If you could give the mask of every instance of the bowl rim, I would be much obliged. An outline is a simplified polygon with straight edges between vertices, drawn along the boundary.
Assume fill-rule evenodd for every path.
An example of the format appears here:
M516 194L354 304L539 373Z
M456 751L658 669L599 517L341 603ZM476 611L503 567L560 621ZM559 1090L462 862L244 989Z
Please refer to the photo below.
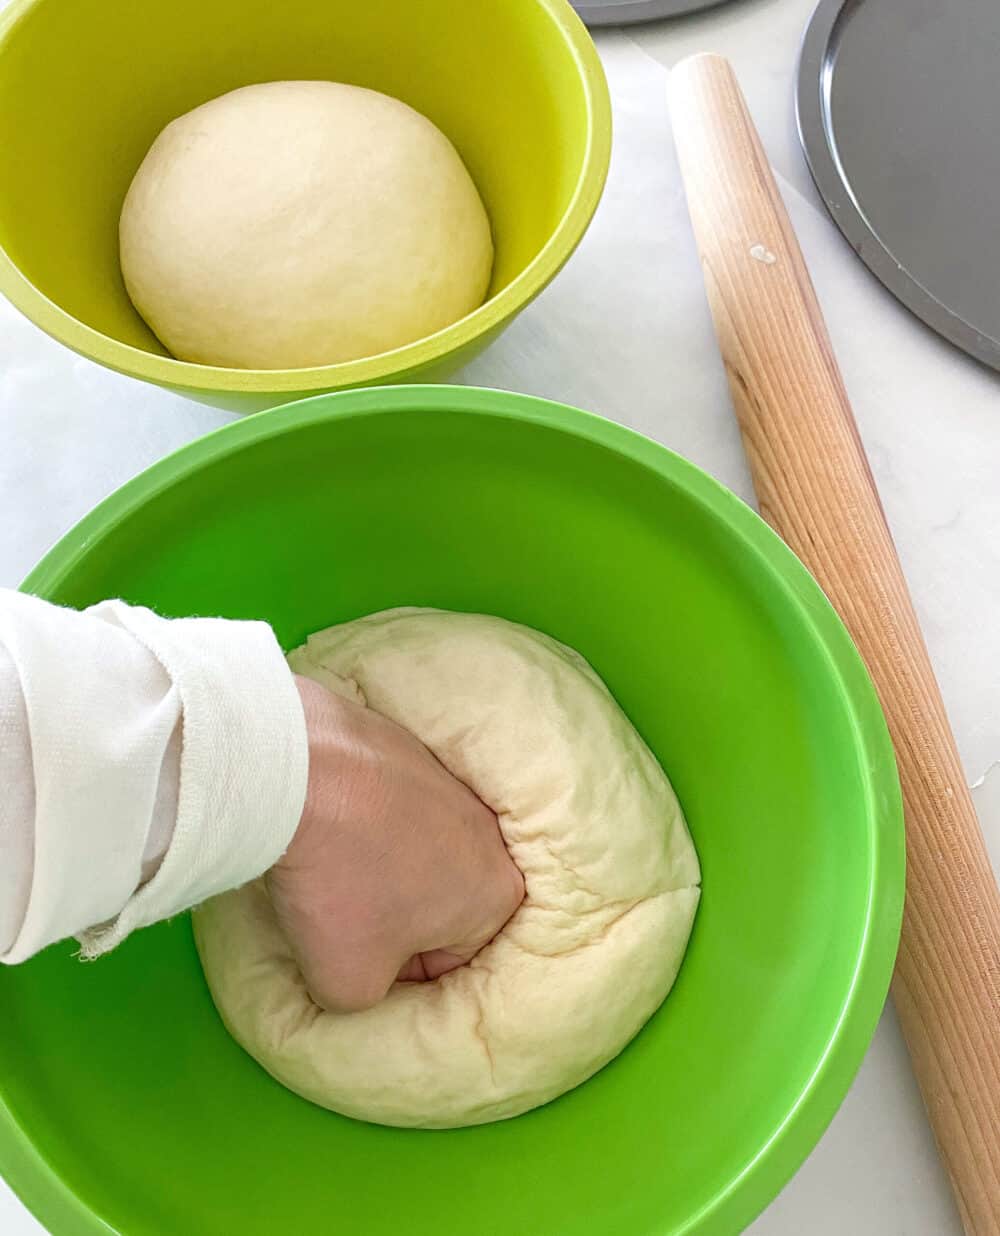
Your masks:
M115 371L150 382L193 392L228 394L286 394L290 400L305 392L319 392L387 382L395 375L415 375L505 325L546 287L567 261L584 236L602 196L610 164L612 125L610 94L600 57L590 34L568 0L530 0L545 13L575 63L584 95L586 139L581 169L570 200L560 220L534 259L503 289L455 323L402 347L353 361L293 369L248 369L203 365L149 352L98 331L67 312L34 286L0 245L0 292L31 321L67 347ZM14 28L35 8L49 0L14 0L0 15L0 56Z
M865 787L870 844L867 897L861 944L838 1017L803 1089L765 1144L735 1177L670 1236L720 1234L741 1230L774 1199L814 1147L843 1100L867 1050L885 1002L898 945L905 887L905 853L902 800L891 738L873 684L852 639L824 593L803 564L757 513L718 481L683 457L630 429L574 407L523 394L454 385L413 385L326 393L233 422L177 450L122 486L80 521L45 556L21 585L22 590L45 596L56 590L93 546L148 501L208 465L269 440L325 422L446 411L528 423L559 431L622 455L681 491L744 548L822 650L851 720ZM11 1186L41 1219L59 1223L59 1231L70 1236L94 1236L111 1230L81 1202L38 1151L0 1098L0 1162Z

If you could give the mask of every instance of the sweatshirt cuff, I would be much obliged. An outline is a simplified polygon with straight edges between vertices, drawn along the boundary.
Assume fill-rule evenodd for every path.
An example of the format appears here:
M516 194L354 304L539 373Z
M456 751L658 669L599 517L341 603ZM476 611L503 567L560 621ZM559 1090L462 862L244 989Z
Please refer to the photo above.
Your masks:
M308 744L303 710L294 679L271 628L266 623L207 619L162 619L150 611L110 601L97 609L113 611L114 620L131 632L161 662L180 695L182 710L181 746L176 820L171 841L154 876L133 894L115 919L80 935L83 956L91 958L111 950L136 929L180 913L217 894L238 887L268 870L285 852L297 828L305 800L308 772Z

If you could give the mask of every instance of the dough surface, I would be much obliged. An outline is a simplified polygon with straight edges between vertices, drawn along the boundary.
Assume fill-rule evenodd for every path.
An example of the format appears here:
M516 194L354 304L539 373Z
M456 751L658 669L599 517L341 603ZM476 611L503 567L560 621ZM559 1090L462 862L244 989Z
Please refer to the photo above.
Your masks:
M431 983L396 984L382 1004L358 1014L328 1014L311 1002L259 881L210 901L195 913L196 941L213 998L231 1034L275 1077L300 1095L346 1115L392 1125L437 1128L474 1124L518 1115L583 1082L623 1049L668 994L682 959L698 903L699 864L678 804L663 771L595 673L578 654L538 632L493 617L427 610L392 610L322 631L288 657L294 670L360 700L408 728L497 812L507 845L526 879L526 899L505 928L471 963Z
M177 358L224 367L299 368L348 361L395 349L448 326L476 308L487 293L494 258L490 224L475 185L451 142L429 120L398 100L365 88L323 81L269 82L234 90L172 121L157 137L134 178L123 205L119 231L121 268L131 300L158 338Z

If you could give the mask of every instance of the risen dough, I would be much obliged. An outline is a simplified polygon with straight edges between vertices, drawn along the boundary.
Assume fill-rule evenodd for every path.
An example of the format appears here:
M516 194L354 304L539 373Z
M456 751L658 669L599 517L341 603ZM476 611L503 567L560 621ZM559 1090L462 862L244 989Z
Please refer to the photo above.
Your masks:
M312 637L288 659L295 670L356 698L407 727L497 812L505 839L526 880L526 899L502 933L469 964L429 984L397 984L381 1004L360 1014L324 1014L310 1001L260 881L208 903L195 914L196 941L214 999L231 1034L276 1078L310 1100L348 1115L393 1125L439 1128L512 1117L584 1081L619 1052L666 997L680 965L698 902L699 865L680 810L664 773L594 672L578 654L540 633L496 618L426 610L394 610L332 628Z
M120 218L120 259L126 287L139 312L171 353L182 359L226 367L297 368L346 361L394 349L450 325L482 303L490 280L493 252L489 221L473 182L452 144L430 121L400 101L368 89L323 81L270 82L234 90L176 119L158 136L131 183Z

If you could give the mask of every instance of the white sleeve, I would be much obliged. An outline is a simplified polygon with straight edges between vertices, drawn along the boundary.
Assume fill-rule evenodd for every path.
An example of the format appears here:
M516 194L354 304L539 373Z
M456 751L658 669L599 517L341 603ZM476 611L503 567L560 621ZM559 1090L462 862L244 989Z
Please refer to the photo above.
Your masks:
M77 613L22 594L0 592L0 962L18 963L56 940L77 935L85 957L106 952L139 927L165 918L260 875L284 853L301 816L308 770L308 751L302 705L278 643L267 624L216 619L165 619L114 600Z

